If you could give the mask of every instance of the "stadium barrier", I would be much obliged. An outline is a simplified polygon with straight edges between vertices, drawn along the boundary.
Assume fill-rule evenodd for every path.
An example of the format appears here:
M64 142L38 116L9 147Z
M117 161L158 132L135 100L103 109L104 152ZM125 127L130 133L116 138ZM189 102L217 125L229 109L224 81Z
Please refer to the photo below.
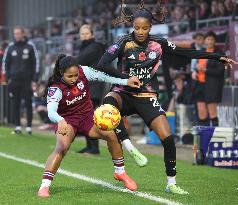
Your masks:
M182 136L185 134L190 132L192 127L196 122L197 121L196 114L195 105L191 104L192 105L178 104L177 104L175 109L176 115L176 135L177 133L180 137L180 141L182 141Z
M215 167L226 168L238 169L238 139L237 130L232 128L217 127L197 126L193 126L194 142L194 164L200 165L205 164Z
M223 93L222 102L219 104L217 109L218 113L219 122L219 126L224 127L230 127L238 129L238 97L237 99L238 93L238 86L225 86L223 89Z

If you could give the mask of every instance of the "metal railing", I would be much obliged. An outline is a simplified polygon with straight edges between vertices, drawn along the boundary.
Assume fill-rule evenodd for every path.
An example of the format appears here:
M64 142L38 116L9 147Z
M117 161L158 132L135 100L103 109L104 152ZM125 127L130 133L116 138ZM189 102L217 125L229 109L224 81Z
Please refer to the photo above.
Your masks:
M234 16L228 16L226 17L210 18L211 19L197 20L196 23L196 28L197 30L202 27L208 27L212 25L218 26L223 25L227 25L227 26L233 21L238 19L238 16L232 17Z

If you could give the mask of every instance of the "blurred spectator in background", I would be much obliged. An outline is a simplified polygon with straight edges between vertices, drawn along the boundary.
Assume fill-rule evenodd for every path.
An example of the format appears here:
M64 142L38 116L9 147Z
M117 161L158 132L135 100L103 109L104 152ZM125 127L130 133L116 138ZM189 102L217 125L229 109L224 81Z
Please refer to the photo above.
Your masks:
M195 33L193 36L193 38L194 42L192 43L191 48L198 50L201 50L205 48L204 41L204 35L201 33ZM191 62L191 69L192 75L196 75L197 61L197 59L192 59Z
M219 17L219 6L218 8L219 2L217 0L213 0L211 3L211 12L209 16L209 18L214 18Z
M193 75L193 79L197 81L195 89L195 95L197 107L199 122L198 124L202 126L218 126L217 107L217 103L221 102L222 96L223 85L224 79L224 75L225 69L224 64L214 60L210 59L209 60L205 59L199 59L197 65L196 75ZM213 31L209 31L205 36L206 51L211 52L222 53L216 46L216 35Z
M179 34L185 32L187 30L188 26L184 23L187 19L187 15L186 15L184 7L180 6L176 6L173 11L171 15L171 19L172 23L175 23L174 27L173 25L172 31L173 35L175 34ZM175 22L180 22L180 24L176 24L177 23Z
M13 133L20 134L22 130L21 126L20 117L20 110L21 100L24 99L27 112L27 126L26 130L28 134L32 134L32 96L33 94L32 89L36 89L36 82L38 77L39 71L39 60L37 51L35 46L32 42L28 40L25 34L24 28L17 25L14 29L14 42L10 43L8 47L5 49L2 66L3 71L6 73L6 77L8 84L9 95L13 101L13 110L15 122L16 127Z
M101 43L95 42L93 31L90 25L84 24L86 25L81 26L80 31L80 36L81 44L79 48L79 54L76 59L77 59L79 65L95 67L98 63L104 52L104 47ZM91 93L91 99L93 103L94 109L98 107L101 104L104 92L105 84L101 82L89 82L89 86ZM79 153L99 154L99 142L97 139L93 139L86 137L87 144L86 147L79 151Z
M232 14L235 9L236 5L236 1L234 0L225 0L224 3L224 5L228 15L232 15Z
M186 104L185 102L185 98L187 94L186 92L185 94L185 90L184 88L185 84L184 79L185 81L185 73L183 72L177 72L174 77L174 81L175 89L174 89L172 97L170 101L169 106L167 111L170 112L175 112L175 108L177 103L180 104Z
M50 120L48 116L47 105L47 99L44 97L42 97L45 89L46 89L46 83L42 81L43 82L38 83L36 92L34 92L34 98L35 110L39 116L41 120L43 123L43 125L41 125L37 128L40 130L44 130L55 129L55 124L53 124Z
M0 84L6 84L5 71L3 73L2 67L2 63L4 52L7 46L8 46L8 43L9 42L6 41L2 42L2 43L0 47Z
M188 19L189 23L189 30L192 31L196 30L196 12L194 7L190 7L187 12Z
M61 29L60 23L54 23L52 27L51 34L49 34L53 37L60 36L62 34Z

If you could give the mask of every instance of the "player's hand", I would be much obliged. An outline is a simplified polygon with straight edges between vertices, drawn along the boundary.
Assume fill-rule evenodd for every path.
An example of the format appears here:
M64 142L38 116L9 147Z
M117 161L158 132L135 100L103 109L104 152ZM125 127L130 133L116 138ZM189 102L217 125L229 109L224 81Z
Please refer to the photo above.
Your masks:
M226 57L222 57L219 59L225 63L225 67L226 69L230 67L231 69L233 64L238 64L238 62L237 62L232 59Z
M197 72L195 71L193 71L191 75L192 79L196 81L197 79Z
M143 83L141 83L138 77L134 76L130 77L128 80L128 84L127 82L128 86L135 88L141 88L139 87L143 85Z
M68 133L68 126L67 122L63 119L59 121L58 124L58 128L57 132L60 134L65 135Z

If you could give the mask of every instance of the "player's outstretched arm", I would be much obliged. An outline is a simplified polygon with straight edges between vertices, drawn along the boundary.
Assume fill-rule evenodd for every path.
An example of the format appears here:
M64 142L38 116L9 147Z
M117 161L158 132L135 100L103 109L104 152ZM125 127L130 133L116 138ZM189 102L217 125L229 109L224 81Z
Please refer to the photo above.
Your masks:
M105 82L113 84L123 85L127 85L134 88L138 88L142 85L139 80L138 77L134 76L131 77L127 79L124 79L113 77L103 72L99 71L96 70L90 67L86 66L82 66L84 74L85 74L86 78L90 81L98 81Z

